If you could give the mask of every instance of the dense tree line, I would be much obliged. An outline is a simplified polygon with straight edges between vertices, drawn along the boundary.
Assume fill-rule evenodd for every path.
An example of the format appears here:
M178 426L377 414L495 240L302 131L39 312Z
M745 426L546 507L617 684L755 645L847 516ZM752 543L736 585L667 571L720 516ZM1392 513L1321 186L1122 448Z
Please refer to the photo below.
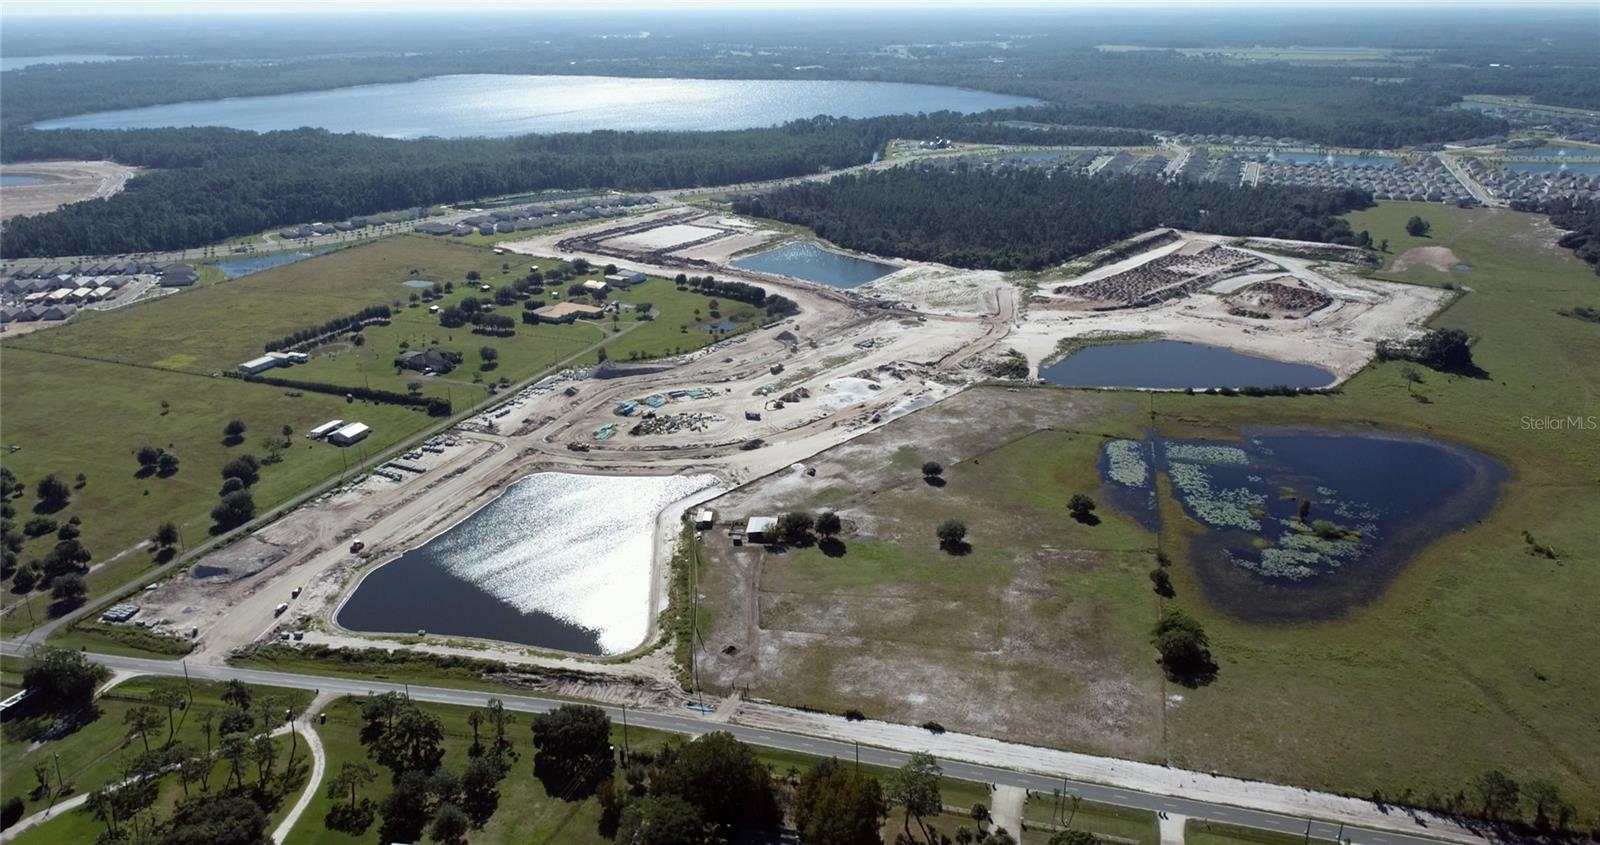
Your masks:
M717 132L592 132L504 138L399 140L310 129L263 133L217 128L7 131L0 148L4 161L47 159L111 160L156 170L133 179L121 194L6 223L3 251L6 257L81 254L116 254L190 247L281 226L496 195L553 188L613 188L629 190L719 185L804 174L868 162L890 137L948 137L987 142L1078 144L1140 144L1151 140L1147 132L1096 128L1039 130L942 112L865 120L813 118L773 128Z
M336 318L327 321L319 326L299 329L289 335L264 343L264 350L270 352L292 347L349 329L361 327L375 321L387 322L392 315L391 309L388 305L381 304L366 307L355 314Z
M1589 264L1600 274L1600 202L1574 202L1565 198L1555 200L1547 209L1552 224L1567 231L1557 242L1561 247L1573 250L1576 256Z
M448 416L451 412L451 405L447 400L359 386L350 386L258 375L248 375L236 373L224 373L225 377L239 378L244 381L314 392L379 403L426 408L430 416Z
M810 182L738 200L735 211L807 226L825 238L853 250L975 268L1039 270L1157 226L1187 228L1228 235L1256 235L1353 244L1362 240L1338 214L1372 205L1370 195L1357 190L1327 192L1275 186L1239 187L1210 183L1169 183L1146 177L1101 178L1036 170L987 171L898 168L820 182Z
M737 281L715 279L711 276L686 276L680 273L676 281L680 287L685 286L710 297L733 300L763 308L769 317L782 317L799 312L799 306L794 301L777 294L768 294L766 290L756 285Z

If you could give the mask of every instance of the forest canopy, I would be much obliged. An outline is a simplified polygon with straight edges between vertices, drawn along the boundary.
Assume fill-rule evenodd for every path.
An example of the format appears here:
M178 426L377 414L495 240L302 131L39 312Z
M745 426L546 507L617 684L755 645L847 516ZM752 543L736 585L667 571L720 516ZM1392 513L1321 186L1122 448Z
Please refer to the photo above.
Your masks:
M1030 169L991 171L958 167L950 170L899 168L795 185L767 194L742 198L733 205L736 212L802 225L840 246L873 254L939 262L961 267L1006 270L1040 270L1154 227L1167 226L1231 235L1257 235L1349 244L1363 244L1363 233L1352 232L1340 214L1372 205L1371 195L1359 190L1319 191L1277 186L1238 187L1212 183L1171 183L1148 177L1101 178Z
M597 132L490 138L400 140L311 129L261 133L221 128L11 131L0 142L5 161L49 159L108 160L155 169L130 181L125 191L109 198L74 204L44 215L14 219L4 226L3 257L128 253L192 247L282 226L556 187L632 190L708 186L800 175L868 162L890 137L946 137L977 141L1073 144L1139 144L1151 141L1148 133L1098 128L1037 130L997 124L950 112L858 120L818 117L773 128L709 132Z

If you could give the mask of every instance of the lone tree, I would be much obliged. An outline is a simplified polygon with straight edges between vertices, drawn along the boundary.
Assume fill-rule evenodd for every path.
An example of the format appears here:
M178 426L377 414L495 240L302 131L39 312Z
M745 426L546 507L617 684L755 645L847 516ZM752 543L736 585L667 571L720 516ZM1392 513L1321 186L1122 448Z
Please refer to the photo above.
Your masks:
M109 672L98 664L92 663L80 652L47 647L36 647L30 654L30 660L23 674L23 687L34 690L34 694L45 707L58 712L71 711L87 705L92 699L94 690Z
M244 433L246 432L246 426L244 422L238 419L234 419L227 423L223 430L224 436L224 442L230 445L236 444L242 442Z
M842 521L836 513L831 511L825 511L817 517L815 529L818 534L825 538L832 538L842 532Z
M939 463L935 461L929 461L922 464L921 471L924 478L936 478L941 477L944 471L944 467Z
M604 711L592 705L566 704L534 717L531 725L535 747L534 770L552 794L590 795L600 782L610 777L614 766L610 737L611 722Z
M935 531L940 543L941 548L951 552L965 547L966 525L954 519L941 522Z
M40 503L50 510L58 510L66 506L70 499L71 491L69 486L54 474L49 474L40 480L36 486L36 493Z
M1209 650L1209 640L1199 622L1177 609L1169 609L1162 616L1154 628L1152 641L1161 656L1161 662L1173 678L1193 683L1206 679L1215 671L1215 665Z
M792 545L804 545L810 540L815 521L811 514L803 511L789 512L783 516L781 522L781 530L786 542Z
M1093 499L1084 493L1075 493L1068 502L1068 511L1077 522L1091 524L1098 521L1093 514L1097 506Z
M246 454L231 460L222 467L221 474L224 479L236 478L246 487L254 485L259 479L259 470L260 462L252 455Z
M159 457L157 463L158 475L164 478L176 474L178 471L180 462L178 456L170 452L163 451Z
M1407 234L1413 237L1426 237L1431 230L1431 224L1419 216L1414 215L1407 222L1405 227Z
M772 788L771 770L755 756L754 750L725 731L706 734L683 746L672 761L652 779L652 791L664 795L676 796L699 808L709 822L739 827L761 828L776 823L781 817Z
M1502 770L1492 769L1473 779L1472 785L1481 802L1483 816L1491 821L1498 821L1509 812L1514 812L1518 806L1520 790L1519 784Z
M877 779L845 768L835 759L828 759L815 765L802 776L794 794L793 812L797 830L802 842L836 843L840 845L881 845L880 830L887 812L887 803Z
M651 795L627 802L621 813L614 841L622 843L647 843L651 845L696 845L706 841L705 827L700 809L676 796L657 796Z
M1158 566L1150 571L1149 575L1155 593L1169 599L1175 595L1170 575L1166 568Z
M211 517L221 529L229 529L248 521L255 516L255 503L247 490L237 490L225 494L211 512Z
M923 752L914 752L907 763L890 776L888 784L888 798L891 803L902 806L905 811L904 829L908 837L910 820L914 817L927 838L923 817L941 812L942 798L940 790L941 768L930 754Z

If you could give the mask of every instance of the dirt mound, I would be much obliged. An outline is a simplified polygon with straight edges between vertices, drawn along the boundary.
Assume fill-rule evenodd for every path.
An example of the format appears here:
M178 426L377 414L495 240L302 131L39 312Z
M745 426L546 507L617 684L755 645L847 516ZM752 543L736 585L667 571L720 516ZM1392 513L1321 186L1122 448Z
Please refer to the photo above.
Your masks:
M1416 247L1406 251L1393 264L1393 270L1402 271L1413 265L1428 266L1440 271L1449 272L1460 262L1457 257L1449 247L1435 246Z

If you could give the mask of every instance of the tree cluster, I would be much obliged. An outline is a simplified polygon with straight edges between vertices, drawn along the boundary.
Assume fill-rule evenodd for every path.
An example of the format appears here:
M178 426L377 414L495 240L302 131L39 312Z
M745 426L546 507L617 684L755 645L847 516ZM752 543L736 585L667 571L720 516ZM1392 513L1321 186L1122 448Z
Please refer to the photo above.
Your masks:
M1600 202L1574 202L1564 198L1552 202L1547 208L1552 224L1567 231L1557 242L1561 247L1573 250L1576 256L1590 265L1600 274Z
M425 832L431 840L442 845L462 845L470 830L483 828L498 807L500 781L509 773L515 754L505 733L513 720L498 700L491 699L486 710L475 710L468 716L475 733L468 760L461 771L443 765L445 728L440 718L399 693L387 693L369 697L362 705L363 730L360 738L372 759L393 773L393 789L375 809L383 820L378 833L383 842L420 841ZM375 780L376 774L363 763L347 763L329 780L328 795L349 799L331 810L324 821L330 828L354 835L363 834L374 818L373 802L359 798L359 789ZM486 750L478 734L479 727L487 722L495 733L495 743Z
M1338 215L1372 205L1371 195L1359 190L1321 191L1279 186L1240 187L1213 183L1169 183L1140 175L1105 178L1037 170L982 171L959 166L952 169L897 168L792 185L776 191L739 199L735 211L806 226L822 237L853 250L973 268L1040 271L1151 228L1166 226L1232 235L1268 236L1355 245L1363 239Z
M1463 331L1455 329L1432 329L1415 338L1405 341L1382 341L1378 344L1377 353L1380 360L1405 360L1412 361L1442 372L1471 373L1475 371L1471 350L1471 338Z
M780 317L798 313L798 304L781 295L771 294L757 285L736 281L718 280L711 276L686 276L679 274L678 284L712 297L732 300L764 308L769 317Z

